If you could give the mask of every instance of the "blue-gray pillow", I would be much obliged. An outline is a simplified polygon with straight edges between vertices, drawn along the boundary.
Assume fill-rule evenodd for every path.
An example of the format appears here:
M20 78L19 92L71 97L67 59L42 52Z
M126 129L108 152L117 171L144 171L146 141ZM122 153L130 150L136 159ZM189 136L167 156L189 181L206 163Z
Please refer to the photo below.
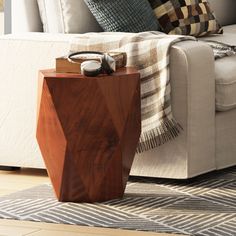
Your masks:
M133 33L148 31L157 31L159 28L157 19L148 1L149 0L84 0L90 10L104 31L113 32L135 32Z

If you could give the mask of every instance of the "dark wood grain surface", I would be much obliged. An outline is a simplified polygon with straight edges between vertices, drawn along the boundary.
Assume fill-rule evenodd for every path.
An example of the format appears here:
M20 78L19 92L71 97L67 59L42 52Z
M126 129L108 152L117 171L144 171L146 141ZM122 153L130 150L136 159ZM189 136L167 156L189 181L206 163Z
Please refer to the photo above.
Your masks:
M50 177L56 194L60 201L87 202L103 201L122 197L124 192L135 153L141 130L140 91L140 77L135 68L124 68L109 76L101 75L98 77L87 77L77 74L58 74L51 70L40 71L39 76L37 126L37 139Z

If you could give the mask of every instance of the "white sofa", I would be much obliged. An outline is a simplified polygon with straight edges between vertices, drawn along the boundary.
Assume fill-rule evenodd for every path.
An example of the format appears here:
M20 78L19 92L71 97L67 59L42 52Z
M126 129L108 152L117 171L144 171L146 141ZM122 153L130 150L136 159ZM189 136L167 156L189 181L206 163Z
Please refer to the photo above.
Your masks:
M162 146L144 153L136 155L130 175L184 179L214 170L232 166L236 164L236 73L236 56L221 59L215 62L211 48L202 42L185 41L177 44L171 48L171 70L172 104L173 112L175 117L184 129L181 135L174 140ZM37 76L39 69L54 67L54 58L67 53L70 39L77 35L67 34L32 33L42 31L42 24L39 17L36 0L12 0L10 9L12 17L11 27L12 34L0 37L0 137L0 166L44 168L44 165L35 136L36 124ZM225 29L225 34L214 38L236 45L236 16L232 10L236 4L234 0L210 0Z

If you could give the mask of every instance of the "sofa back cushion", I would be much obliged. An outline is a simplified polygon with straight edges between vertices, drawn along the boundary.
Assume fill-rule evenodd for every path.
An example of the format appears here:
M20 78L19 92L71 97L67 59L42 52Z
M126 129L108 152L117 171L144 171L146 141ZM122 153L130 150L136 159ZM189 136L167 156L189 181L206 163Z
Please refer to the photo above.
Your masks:
M88 7L91 11L104 31L113 32L134 32L134 33L146 31L158 31L159 27L157 19L148 1L149 0L84 0Z
M37 0L5 0L5 4L4 8L5 14L5 32L8 33L13 33L32 32L42 32L43 28L42 23L40 19L38 6L37 4Z
M156 16L163 31L168 34L191 35L196 37L211 34L221 34L223 31L216 18L207 0L195 0L191 1L177 0L149 0L150 3L155 12Z
M236 24L236 13L235 15L236 9L236 0L208 0L217 17L217 19L220 23L220 24L224 26L227 25Z
M44 32L51 33L77 33L94 32L103 31L99 25L91 13L86 5L83 0L37 0L39 8L41 19L43 24Z

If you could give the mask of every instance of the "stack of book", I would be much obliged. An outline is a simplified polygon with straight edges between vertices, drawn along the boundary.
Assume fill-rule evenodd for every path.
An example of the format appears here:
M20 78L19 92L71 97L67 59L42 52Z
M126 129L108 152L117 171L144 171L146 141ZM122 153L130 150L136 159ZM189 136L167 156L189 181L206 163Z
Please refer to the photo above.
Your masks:
M68 56L65 56L56 58L56 72L59 73L81 73L81 63L83 63L85 61L91 60L95 60L100 61L100 57L98 55L94 54L82 54L74 57L73 56L73 61L72 63L69 59L68 61ZM127 57L126 53L122 52L110 52L108 53L116 62L116 69L118 69L126 66L127 58Z

